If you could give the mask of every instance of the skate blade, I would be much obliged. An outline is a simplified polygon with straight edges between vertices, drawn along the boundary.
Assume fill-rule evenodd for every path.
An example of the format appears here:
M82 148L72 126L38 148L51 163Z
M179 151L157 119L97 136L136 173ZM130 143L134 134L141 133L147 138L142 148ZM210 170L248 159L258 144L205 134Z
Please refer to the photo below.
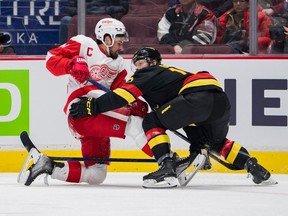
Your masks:
M17 182L20 184L25 184L29 176L30 172L29 168L35 164L37 162L41 155L35 148L32 148L29 152L22 167L20 172L19 173L17 178Z
M157 181L153 179L150 179L144 180L142 187L143 185L143 188L150 188L154 189L169 188L173 188L178 186L179 184L178 179L174 177L168 177L164 178L164 181L158 182Z
M278 184L278 182L272 178L270 177L268 180L264 181L257 185L264 186L274 185Z
M203 155L201 154L197 156L192 163L194 165L194 169L190 172L186 174L187 173L183 172L178 176L178 180L181 187L185 187L189 183L199 170L203 169L204 166L206 161L206 157Z
M272 178L270 177L269 179L258 184L255 183L257 187L258 186L265 186L274 185L278 184L278 182ZM247 178L251 178L252 179L253 178L251 174L249 173L248 172Z

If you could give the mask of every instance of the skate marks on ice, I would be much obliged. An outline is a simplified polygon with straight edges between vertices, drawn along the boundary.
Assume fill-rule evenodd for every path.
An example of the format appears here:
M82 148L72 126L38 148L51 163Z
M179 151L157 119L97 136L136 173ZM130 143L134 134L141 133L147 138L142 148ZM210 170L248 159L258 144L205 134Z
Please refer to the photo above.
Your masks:
M251 178L247 178L247 174L227 174L207 173L199 172L186 187L167 188L167 190L208 190L223 190L227 187L227 190L240 188L240 190L244 188L250 189L253 188L263 188L264 192L266 188L278 188L278 185L258 185L253 183ZM32 186L39 187L77 187L86 188L84 187L108 188L139 189L143 189L142 184L143 183L142 178L146 173L108 173L105 182L101 185L89 185L85 183L72 183L62 182L58 180L51 179L50 175L48 178L48 185L45 185L44 179L45 175L41 175L37 178ZM15 179L10 179L9 181L9 176L13 176L17 174L0 174L0 180L2 178L6 179L6 184L5 181L0 181L0 186L4 184L13 186L15 182ZM288 188L288 175L274 175L275 179L279 180L280 188L282 188L282 184L287 185L287 190ZM283 191L283 193L288 195L288 190L287 191ZM16 184L17 182L17 176L16 178ZM146 190L150 190L147 187Z
M29 187L17 183L17 174L0 174L0 215L70 215L87 215L123 216L132 216L163 215L167 216L182 215L193 212L193 215L213 215L230 216L232 212L234 216L252 215L259 216L282 216L287 215L288 185L288 175L273 175L279 184L268 186L263 186L255 185L251 179L247 179L245 174L219 174L199 172L186 187L156 190L142 188L142 178L145 173L109 173L103 185L97 186L90 186L86 184L72 184L61 182L57 180L49 179L50 186L45 186L42 177Z

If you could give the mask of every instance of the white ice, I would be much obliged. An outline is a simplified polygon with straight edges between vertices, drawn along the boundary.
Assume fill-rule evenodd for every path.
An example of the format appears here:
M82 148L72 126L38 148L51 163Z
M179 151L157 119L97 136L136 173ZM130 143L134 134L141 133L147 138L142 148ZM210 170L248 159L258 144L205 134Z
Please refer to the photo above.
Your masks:
M221 216L284 216L288 215L288 175L273 175L279 184L271 186L263 186L255 185L251 180L246 178L246 174L232 174L198 173L186 188L162 189L146 189L142 188L142 176L146 173L108 173L107 179L102 186L91 186L84 184L72 184L49 179L49 186L45 186L43 182L43 177L37 180L29 187L17 184L17 173L4 173L0 174L0 215L15 215L44 216L48 215L59 216L72 216L76 215L83 216L157 216Z

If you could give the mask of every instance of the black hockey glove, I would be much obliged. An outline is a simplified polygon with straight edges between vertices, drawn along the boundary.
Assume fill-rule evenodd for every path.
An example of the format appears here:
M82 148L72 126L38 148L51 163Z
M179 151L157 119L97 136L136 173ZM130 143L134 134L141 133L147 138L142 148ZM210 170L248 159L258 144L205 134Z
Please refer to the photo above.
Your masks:
M95 101L97 100L92 97L79 97L80 101L77 102L72 104L70 110L70 115L75 119L77 119L89 116L96 116L97 112L96 111L96 106Z

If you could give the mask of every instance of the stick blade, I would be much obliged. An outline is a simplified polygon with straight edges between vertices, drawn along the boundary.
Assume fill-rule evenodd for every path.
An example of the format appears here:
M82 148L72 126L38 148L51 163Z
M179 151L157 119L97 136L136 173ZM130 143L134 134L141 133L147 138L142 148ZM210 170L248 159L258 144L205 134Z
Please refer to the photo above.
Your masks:
M27 132L26 131L22 131L24 132L21 132L20 137L20 139L23 145L28 152L30 152L31 149L34 148L39 151L33 143L30 138Z

